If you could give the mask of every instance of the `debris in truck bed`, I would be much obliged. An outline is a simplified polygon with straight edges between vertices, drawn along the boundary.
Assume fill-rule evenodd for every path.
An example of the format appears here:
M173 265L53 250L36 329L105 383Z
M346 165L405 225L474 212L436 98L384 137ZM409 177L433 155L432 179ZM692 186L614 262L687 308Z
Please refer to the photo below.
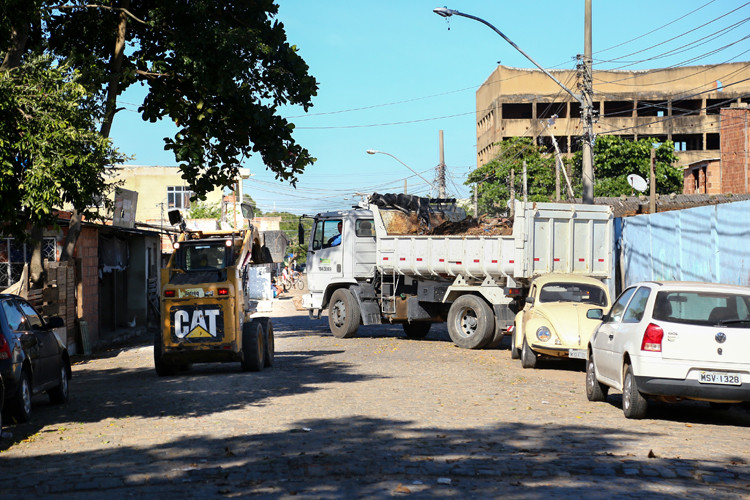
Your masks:
M486 235L490 236L499 235L508 235L512 234L512 220L507 218L498 217L498 218L483 216L478 219L469 217L457 222L447 221L435 227L424 234L437 235L464 235L481 236Z
M389 235L464 235L481 236L508 235L512 234L512 219L498 218L483 216L478 219L467 217L465 211L456 205L455 199L432 199L402 194L387 194L381 195L375 192L369 199L370 203L379 207L386 230Z

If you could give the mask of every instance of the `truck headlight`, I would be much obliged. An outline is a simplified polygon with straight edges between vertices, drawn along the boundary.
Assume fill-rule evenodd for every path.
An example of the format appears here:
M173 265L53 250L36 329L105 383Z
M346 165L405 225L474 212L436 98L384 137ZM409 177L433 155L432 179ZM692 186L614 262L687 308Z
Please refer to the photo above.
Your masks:
M541 341L544 342L548 341L551 337L551 333L548 327L544 326L542 326L537 329L536 334L537 338Z

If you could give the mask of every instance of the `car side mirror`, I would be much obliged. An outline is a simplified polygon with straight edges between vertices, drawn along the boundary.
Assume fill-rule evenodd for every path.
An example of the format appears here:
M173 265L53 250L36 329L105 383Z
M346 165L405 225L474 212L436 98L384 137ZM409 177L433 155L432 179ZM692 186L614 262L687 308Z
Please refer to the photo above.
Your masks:
M528 305L533 306L535 302L535 301L534 297L530 296L528 296L527 298L526 296L525 303Z
M298 225L298 242L300 246L304 246L305 240L305 233L304 228L302 223L300 222Z
M590 319L598 320L602 320L604 315L602 309L591 309L587 310L586 317Z

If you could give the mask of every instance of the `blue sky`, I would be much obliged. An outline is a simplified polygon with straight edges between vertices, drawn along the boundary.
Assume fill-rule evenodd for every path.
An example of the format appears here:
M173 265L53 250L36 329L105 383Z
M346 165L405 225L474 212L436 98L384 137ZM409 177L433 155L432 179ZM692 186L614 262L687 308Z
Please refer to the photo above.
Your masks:
M403 192L405 178L409 193L427 195L431 187L395 159L385 154L367 155L367 148L388 152L428 179L433 179L439 159L439 130L443 130L449 195L467 198L470 189L463 184L469 171L476 167L475 92L499 64L527 68L533 65L492 30L477 21L455 16L447 21L431 11L446 4L424 0L384 0L377 2L318 0L280 0L278 20L284 24L289 42L297 46L320 85L308 114L295 107L281 110L296 125L295 138L318 159L300 178L296 189L275 179L256 156L244 163L254 176L243 186L263 211L281 210L299 214L349 207L358 200L355 192ZM627 63L629 69L750 61L749 2L733 0L623 1L592 0L594 69L611 69ZM584 0L541 0L526 2L465 0L448 3L447 7L488 20L545 68L574 69L576 54L583 52ZM115 119L111 137L122 152L135 156L130 165L175 165L172 154L163 150L162 138L175 132L169 121L153 124L142 121L136 110L143 97L138 88L120 97L125 109Z

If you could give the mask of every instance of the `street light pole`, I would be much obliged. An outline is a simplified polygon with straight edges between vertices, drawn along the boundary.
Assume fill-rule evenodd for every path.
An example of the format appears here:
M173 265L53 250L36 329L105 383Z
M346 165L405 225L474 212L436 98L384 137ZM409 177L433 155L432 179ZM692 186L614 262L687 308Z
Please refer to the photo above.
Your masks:
M384 154L389 156L393 158L411 171L416 175L423 180L433 189L435 189L434 184L428 180L401 160L392 154L386 152L370 149L369 148L366 152L371 155L378 154Z
M583 203L593 204L593 149L591 145L593 137L593 113L592 94L593 90L590 84L591 58L591 0L586 0L586 21L584 56L584 65L588 68L589 84L584 83L583 95L576 94L556 78L526 53L497 28L485 20L478 17L447 8L436 8L432 11L445 18L455 15L475 20L489 27L505 40L580 104L583 108L582 117L584 132L583 159L583 173L582 177L583 191Z

